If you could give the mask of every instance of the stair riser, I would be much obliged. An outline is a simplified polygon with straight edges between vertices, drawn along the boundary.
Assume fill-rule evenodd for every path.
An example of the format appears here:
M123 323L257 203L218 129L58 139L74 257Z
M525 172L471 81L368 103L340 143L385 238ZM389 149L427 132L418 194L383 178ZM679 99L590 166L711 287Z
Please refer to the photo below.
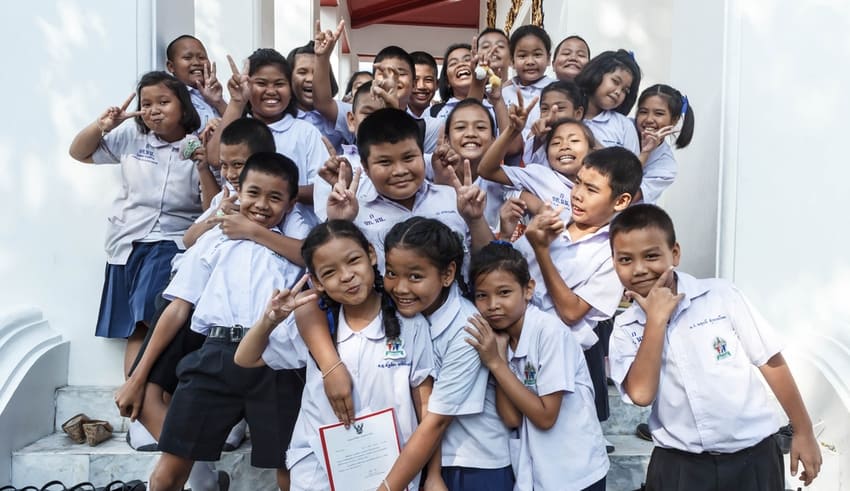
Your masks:
M127 432L129 419L120 416L114 401L114 395L115 388L107 387L67 386L56 391L56 406L55 431L62 432L61 425L70 418L77 414L82 413L93 419L107 420L112 426L115 432Z

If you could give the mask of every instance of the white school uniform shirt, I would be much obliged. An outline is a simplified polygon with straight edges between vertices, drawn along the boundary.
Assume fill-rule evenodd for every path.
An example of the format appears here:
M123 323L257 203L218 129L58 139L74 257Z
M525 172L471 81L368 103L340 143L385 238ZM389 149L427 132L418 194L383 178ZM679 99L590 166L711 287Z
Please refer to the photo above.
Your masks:
M379 194L373 186L369 192L361 197L358 192L359 211L353 222L360 229L375 248L378 259L379 270L383 273L385 266L384 238L393 225L414 216L419 216L439 220L463 237L464 251L465 255L464 266L468 268L469 253L471 245L471 237L468 226L457 210L457 197L453 187L423 182L416 194L411 210Z
M108 264L124 265L132 252L134 241L173 240L180 249L185 249L181 237L202 211L201 205L199 176L193 161L182 157L180 149L183 140L170 143L161 139L152 132L144 134L139 131L134 120L130 120L108 134L101 141L92 156L94 164L121 164L122 185L114 201L108 222L105 247Z
M212 326L230 327L240 325L248 328L264 315L266 306L274 290L292 287L303 273L303 268L288 261L264 246L249 240L230 240L222 233L219 226L201 236L196 244L187 251L176 274L163 293L163 297L169 300L180 298L194 305L195 309L191 320L191 330L206 336Z
M423 112L421 116L417 116L409 107L405 111L414 118L425 122L425 132L423 144L423 153L433 153L436 148L437 141L443 126L443 121L431 117L427 109Z
M187 85L186 85L190 98L192 104L200 118L200 128L194 133L198 134L205 128L208 122L212 119L222 117L215 108L207 102L201 93L197 88Z
M444 125L447 121L449 115L462 100L464 100L453 96L446 101L434 118ZM498 135L498 129L495 111L493 105L488 100L484 99L482 103L490 114L495 129ZM429 108L425 110L428 112Z
M564 208L561 214L561 219L568 223L571 217L570 193L575 184L565 176L546 165L531 163L524 167L502 166L502 169L515 186L524 189L533 194L545 202L549 200L554 208L562 204Z
M352 377L352 396L356 418L388 408L394 407L400 446L404 446L418 425L411 389L418 386L434 374L434 361L427 323L420 315L410 319L399 317L401 328L400 335L401 347L394 346L393 341L385 336L383 328L383 317L381 313L359 332L353 331L345 321L344 307L340 310L337 337L337 348L340 358ZM325 467L318 427L339 423L325 393L321 372L313 359L309 358L307 362L306 380L300 410L286 456L287 467L291 469L299 461L313 453ZM407 489L418 490L418 475Z
M475 180L474 184L484 191L486 195L486 199L484 211L484 218L491 230L495 232L499 230L500 218L500 211L501 207L508 198L516 195L518 191L517 187L507 186L479 177Z
M535 136L529 132L524 142L524 146L522 158L523 162L527 164L534 163L546 166L550 166L548 162L548 155L547 146L544 139L540 147L535 150L534 145Z
M442 466L454 466L483 469L497 469L510 465L508 442L509 432L497 413L495 402L495 382L490 380L489 371L481 362L476 350L465 341L469 336L463 328L468 325L468 318L478 313L474 305L460 295L457 285L453 285L444 304L428 318L437 371L437 375L428 404L428 412L454 417L444 433L442 441Z
M782 350L781 346L773 329L735 286L723 279L697 279L685 273L676 272L677 291L684 295L671 316L665 332L658 390L650 412L649 425L655 445L693 453L710 452L732 453L755 445L776 431L781 424L756 369ZM622 385L636 355L646 324L646 313L634 302L631 307L616 318L610 344L611 375L626 402L631 402Z
M554 264L568 287L591 306L589 311L580 321L569 327L583 348L588 349L599 340L593 329L599 321L611 318L615 312L623 293L623 288L614 270L609 241L608 224L594 233L573 241L566 229L550 244L549 253ZM536 284L532 302L543 311L558 316L554 303L546 288L538 262L527 238L523 236L514 243L514 247L523 253L529 264L529 271Z
M309 123L319 130L321 134L328 139L337 152L342 151L342 144L352 142L353 138L347 126L346 113L351 110L351 105L335 100L337 107L337 116L336 121L331 121L326 118L317 110L305 111L298 109L297 114L297 119L302 120Z
M559 414L553 426L546 430L538 428L524 415L520 429L520 453L515 471L517 479L514 489L518 491L534 490L539 491L581 490L601 480L608 473L609 463L602 430L596 414L593 387L582 349L569 330L564 329L558 318L529 305L525 313L521 334L515 350L508 349L508 363L511 370L528 390L541 397L563 391Z
M677 174L677 163L673 155L672 149L666 142L662 142L659 146L650 153L643 170L643 176L640 188L641 190L643 203L656 203L662 194L673 182Z
M633 120L615 111L608 110L601 112L591 119L584 119L583 121L592 132L598 144L604 147L620 146L631 151L636 155L640 155L640 148L638 135Z
M514 76L511 80L513 84L502 87L502 97L507 107L518 102L517 92L521 91L525 108L529 104L534 97L539 97L546 86L558 80L548 76L545 76L530 85L522 85L518 76ZM523 131L523 138L527 137L533 124L540 118L540 106L538 101L529 112L525 127Z

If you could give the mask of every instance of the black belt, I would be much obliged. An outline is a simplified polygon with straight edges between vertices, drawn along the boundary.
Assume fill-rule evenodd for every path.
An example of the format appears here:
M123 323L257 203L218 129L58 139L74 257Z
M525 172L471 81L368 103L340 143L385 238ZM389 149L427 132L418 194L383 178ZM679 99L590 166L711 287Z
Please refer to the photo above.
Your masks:
M209 331L207 337L211 339L224 339L236 343L242 340L249 329L240 325L233 326L212 326Z

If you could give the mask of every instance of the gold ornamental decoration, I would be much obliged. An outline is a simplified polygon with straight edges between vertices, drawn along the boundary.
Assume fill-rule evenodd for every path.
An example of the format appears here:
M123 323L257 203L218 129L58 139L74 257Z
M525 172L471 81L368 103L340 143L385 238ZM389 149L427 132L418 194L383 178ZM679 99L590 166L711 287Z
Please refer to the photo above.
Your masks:
M524 0L512 0L510 8L506 16L504 27L504 31L510 36L512 28ZM535 25L542 28L544 23L543 0L531 0L531 24ZM493 28L496 26L496 22L497 0L487 0L487 14L486 21L488 27Z

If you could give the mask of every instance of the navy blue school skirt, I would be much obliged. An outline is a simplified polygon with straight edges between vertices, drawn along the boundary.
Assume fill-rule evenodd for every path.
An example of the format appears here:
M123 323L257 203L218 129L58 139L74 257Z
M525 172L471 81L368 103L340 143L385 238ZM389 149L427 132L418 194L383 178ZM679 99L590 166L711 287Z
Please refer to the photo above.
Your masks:
M111 338L127 338L133 333L138 322L143 322L149 325L156 311L156 298L162 293L168 282L171 269L171 261L179 249L174 241L160 241L147 243L134 242L132 251L125 265L106 265L105 278L95 336Z

